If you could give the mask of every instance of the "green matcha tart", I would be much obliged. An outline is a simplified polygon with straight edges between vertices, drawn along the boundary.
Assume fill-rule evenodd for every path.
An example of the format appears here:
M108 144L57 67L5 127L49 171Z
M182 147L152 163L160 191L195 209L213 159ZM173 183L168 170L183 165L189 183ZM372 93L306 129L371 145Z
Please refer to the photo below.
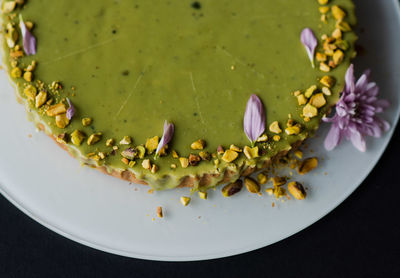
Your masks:
M147 184L157 190L169 189L181 186L190 186L197 190L204 190L224 182L232 182L243 176L269 165L272 159L298 146L317 131L321 119L337 101L344 85L345 72L355 54L354 47L356 36L352 30L356 22L352 0L256 0L252 1L232 0L169 0L127 0L113 1L97 0L75 1L16 0L2 2L2 40L3 62L16 89L18 98L25 104L30 119L82 163L98 168L104 172L130 181ZM259 108L264 118L256 139L244 131L257 120L244 122L246 106L254 96L258 99Z

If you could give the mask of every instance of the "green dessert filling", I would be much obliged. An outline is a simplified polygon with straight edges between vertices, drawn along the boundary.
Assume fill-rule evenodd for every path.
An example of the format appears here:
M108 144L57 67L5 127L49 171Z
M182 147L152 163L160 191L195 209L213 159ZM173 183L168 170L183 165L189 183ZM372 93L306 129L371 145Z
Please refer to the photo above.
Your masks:
M244 2L239 0L163 1L159 0L111 1L88 0L73 2L67 0L47 1L42 0L24 1L2 1L3 57L11 78L32 119L65 146L75 156L86 164L105 167L109 171L131 171L137 179L143 180L156 189L176 188L188 176L193 178L194 187L212 187L222 181L225 171L230 170L233 174L230 179L235 181L248 167L259 168L278 154L289 150L315 132L321 119L337 100L344 85L344 75L354 54L355 35L351 28L356 22L352 0L293 0L281 1L265 0ZM252 145L243 130L243 117L248 99L253 94L257 95L264 105L266 117L266 132ZM318 41L312 65L299 36L306 27L312 29ZM37 38L37 53L27 56L20 28L21 17L28 30ZM156 154L166 120L176 126L172 140ZM200 181L204 174L210 174L208 182L202 185ZM68 110L73 105L75 112L71 119Z

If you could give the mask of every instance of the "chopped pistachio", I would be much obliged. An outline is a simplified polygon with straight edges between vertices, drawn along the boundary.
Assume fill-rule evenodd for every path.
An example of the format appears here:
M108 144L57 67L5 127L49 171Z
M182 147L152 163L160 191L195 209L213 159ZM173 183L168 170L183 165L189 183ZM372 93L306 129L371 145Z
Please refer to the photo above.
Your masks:
M179 160L181 164L182 168L187 168L189 166L189 162L188 158L182 157L180 157Z
M40 108L46 101L47 99L47 92L43 91L40 91L38 95L35 98L35 106L36 108Z
M343 32L348 32L352 30L352 29L349 23L345 21L338 21L336 25L336 27L340 29Z
M307 98L302 94L298 96L297 95L298 104L301 105L305 105L307 102Z
M24 94L26 95L28 99L34 101L37 94L37 88L32 85L28 85L24 90ZM65 110L64 112L66 112Z
M279 125L278 121L275 121L271 123L269 127L269 130L274 133L279 134L282 132L282 131Z
M268 136L265 134L261 135L257 140L257 142L266 142L268 140Z
M132 138L129 136L124 136L123 139L118 143L121 145L128 145L132 143Z
M78 146L81 145L82 142L86 136L82 131L78 130L74 130L71 135L71 141L73 144Z
M282 177L276 176L272 178L273 186L276 187L282 186L286 184L287 179L284 177Z
M4 2L2 8L2 12L5 13L9 13L13 11L14 11L14 10L16 6L16 2L14 1L7 1L9 2Z
M175 158L179 158L179 157L178 153L174 150L172 150L172 157Z
M262 172L257 175L257 179L260 185L261 184L266 184L268 181L268 177L266 173Z
M336 79L334 77L326 75L327 76L323 76L320 80L320 83L325 86L329 88L331 88L335 85L336 81Z
M203 150L206 144L206 142L204 140L200 139L196 141L191 144L191 148L194 150Z
M291 135L295 135L299 134L301 130L299 125L295 125L293 126L287 127L285 130L286 134Z
M242 150L238 147L232 144L231 146L230 144L230 150L237 152L242 152Z
M324 5L328 4L329 0L318 0L318 2L320 5Z
M315 95L310 99L310 104L317 108L321 108L322 107L326 104L326 100L323 93L319 93Z
M224 161L229 163L233 161L237 158L239 154L235 151L229 149L225 151L224 154L221 159L224 160Z
M247 177L244 179L244 183L247 189L250 193L259 193L261 188L260 189L260 185L253 179L249 177Z
M308 88L305 92L304 96L307 98L310 98L317 89L317 86L316 85L312 85L312 86Z
M104 152L99 152L98 154L101 159L105 159L106 155L105 156Z
M300 159L304 158L303 157L303 152L299 150L296 150L294 153L294 155Z
M281 137L278 135L274 135L273 138L274 141L276 142L280 141Z
M335 19L340 21L344 19L346 15L345 11L340 8L339 6L335 5L331 7L333 16Z
M302 200L305 199L306 195L307 195L305 190L303 186L303 185L298 182L294 181L295 182L290 182L288 185L288 191L292 194L294 198L298 200Z
M20 78L22 75L22 70L20 68L16 67L12 69L10 73L11 77L14 78Z
M196 166L200 163L201 159L202 158L198 155L192 154L190 154L188 160L190 165L192 166Z
M135 150L136 150L138 158L142 159L142 157L143 159L146 153L146 150L144 146L140 145L138 146L137 146Z
M341 39L342 37L342 30L341 32L340 28L337 28L333 31L332 36L333 38L337 39Z
M159 218L163 218L163 210L161 206L158 206L157 209L157 215Z
M318 159L315 157L311 157L313 158L308 158L303 161L299 166L298 168L298 172L300 175L304 175L308 173L314 169L318 166Z
M129 165L129 160L126 158L122 158L121 160L124 164Z
M114 139L110 138L111 139L107 139L106 144L107 147L110 147L114 145L115 141Z
M330 72L331 69L328 65L323 62L321 62L320 65L320 70L324 72Z
M333 56L333 62L337 65L341 63L344 59L344 53L340 50L336 50Z
M158 170L158 169L157 165L153 164L151 168L151 171L153 174L157 172Z
M176 169L177 167L177 165L175 164L171 164L170 167L172 169Z
M125 149L125 150L121 152L121 156L122 156L130 160L136 159L135 158L137 154L136 150L135 150L132 148L129 148Z
M278 199L286 195L286 190L282 187L274 187L273 192L273 193L277 199Z
M56 137L56 141L59 143L67 144L68 142L68 137L67 133L62 133L60 134Z
M249 159L251 159L259 157L259 148L257 146L252 148L251 148L247 146L244 147L244 152L245 156Z
M319 10L321 14L325 14L329 12L330 8L331 7L325 6L321 6L323 7L319 7Z
M327 59L327 55L323 53L319 52L317 52L316 55L316 60L320 62L325 62Z
M331 90L327 87L323 87L321 90L324 95L330 96L332 94Z
M294 94L292 95L297 96L301 94L301 92L302 91L298 90L292 93Z
M200 198L206 200L208 196L207 192L205 192L199 191L198 194Z
M145 148L146 148L148 153L151 154L156 150L158 146L159 138L158 136L154 136L154 137L147 139L146 143L145 144Z
M57 127L62 129L66 127L67 125L68 127L69 122L70 122L66 115L66 113L64 113L62 114L56 115L55 119L56 125Z
M88 145L93 145L100 141L102 137L102 133L93 133L95 134L91 134L88 139L87 142Z
M202 160L208 161L212 158L211 157L210 153L204 151L200 151L202 152L199 152L199 156L200 156Z
M191 199L190 197L182 196L181 198L180 196L180 201L183 206L188 206L191 200Z
M62 103L58 103L48 108L47 112L46 110L47 115L52 117L57 115L62 114L67 112L66 106Z
M214 162L214 163L216 166L217 167L218 167L220 162L219 159L215 159Z
M84 118L82 120L82 125L84 126L88 126L92 123L92 119L88 117Z
M132 168L136 165L136 161L130 161L128 165L131 169Z
M268 188L265 190L268 195L272 196L274 192L274 188Z
M224 197L230 197L239 192L240 192L243 186L243 182L240 180L236 180L238 181L229 184L223 187L221 191Z
M145 159L144 161L143 159L142 166L143 168L149 170L151 169L151 163L149 159Z
M27 73L26 71L23 75L23 77L27 82L31 82L32 80L33 75L32 72L27 71Z
M317 108L310 104L307 104L303 109L303 113L304 117L312 118L316 116L317 116L318 112Z

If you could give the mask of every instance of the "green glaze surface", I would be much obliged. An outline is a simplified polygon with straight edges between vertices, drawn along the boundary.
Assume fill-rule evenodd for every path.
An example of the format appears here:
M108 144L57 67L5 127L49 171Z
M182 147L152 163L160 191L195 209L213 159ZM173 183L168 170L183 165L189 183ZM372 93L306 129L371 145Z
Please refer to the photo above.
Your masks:
M305 127L300 135L290 136L283 134L280 142L269 141L264 157L245 165L261 163L283 150L288 150L294 142L304 139L315 131L322 116L329 109L328 105L320 111L320 115L305 124L300 116L301 108L291 93L299 89L304 90L314 84L325 74L317 68L312 68L304 48L300 41L300 33L304 27L311 27L319 39L322 34L332 34L336 21L328 19L328 24L321 23L318 0L264 0L260 1L224 0L202 0L195 4L190 0L89 0L81 1L59 0L33 0L14 12L22 14L24 19L35 23L33 33L39 42L37 55L21 58L21 64L28 65L32 59L38 62L34 77L48 84L59 79L64 88L57 97L69 97L77 109L74 119L66 129L58 129L50 117L37 114L35 108L29 108L35 121L45 124L47 132L55 135L79 129L89 135L94 132L103 132L103 140L93 146L89 146L85 143L78 147L68 143L71 152L83 159L88 153L96 151L110 152L110 148L105 146L105 139L113 138L118 142L126 135L133 137L133 145L145 144L147 138L157 135L161 137L165 119L175 124L175 134L169 146L183 156L198 152L190 149L190 144L197 139L204 139L207 143L206 151L215 152L219 144L227 147L231 144L243 147L250 144L241 126L247 100L255 92L262 100L266 108L267 126L276 119L284 128L289 114ZM155 175L143 169L139 159L131 171L158 189L172 188L178 185L183 176L223 172L227 166L243 170L245 158L242 154L233 166L222 162L217 170L213 162L201 162L199 166L182 169L178 160L169 156L155 160L159 170ZM343 64L329 73L338 81L327 103L332 104L337 100L349 62L356 36L350 32L343 36L351 45ZM109 156L99 163L111 169L129 169L121 160L121 155ZM348 12L347 21L355 25L352 0L333 0L329 2L342 7ZM93 117L93 123L87 127L81 126L82 117ZM13 80L21 93L26 82L22 79ZM170 170L170 163L178 164L178 169ZM10 19L3 15L3 26ZM9 67L9 60L6 54L5 62ZM3 48L8 52L8 48L3 41ZM221 177L212 182L217 183Z

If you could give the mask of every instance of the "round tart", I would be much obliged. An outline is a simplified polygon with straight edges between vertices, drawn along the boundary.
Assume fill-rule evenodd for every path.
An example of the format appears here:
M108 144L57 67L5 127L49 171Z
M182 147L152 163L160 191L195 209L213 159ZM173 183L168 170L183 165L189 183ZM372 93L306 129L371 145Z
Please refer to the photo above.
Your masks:
M221 1L210 0L192 1L129 0L113 1L34 1L2 1L2 37L3 59L19 97L25 103L31 119L82 163L99 168L105 172L132 181L146 183L158 190L186 186L202 189L235 180L269 164L273 158L290 150L315 133L322 118L336 102L344 84L344 75L354 54L355 35L351 29L356 22L352 0L297 0L277 1L269 0L244 2L239 0ZM256 140L250 140L245 131L243 119L251 95L262 102L262 111L265 115L265 129ZM157 150L162 136L165 121L175 126L168 144ZM318 42L315 51L310 43L310 37Z

